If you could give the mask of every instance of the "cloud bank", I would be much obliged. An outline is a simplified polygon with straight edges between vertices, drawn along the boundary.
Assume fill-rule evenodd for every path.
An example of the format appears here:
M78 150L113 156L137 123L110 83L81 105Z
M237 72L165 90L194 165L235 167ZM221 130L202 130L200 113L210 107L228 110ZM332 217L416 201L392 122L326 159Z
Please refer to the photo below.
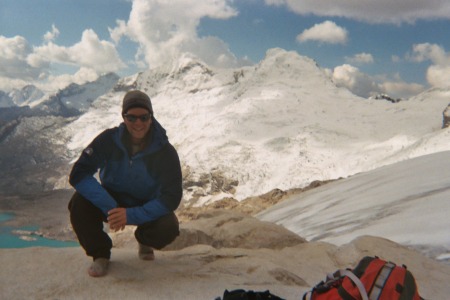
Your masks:
M0 90L8 91L32 83L44 90L54 90L62 88L73 82L80 84L97 78L101 73L118 72L136 66L140 69L152 68L162 65L169 65L182 54L188 52L200 58L208 64L217 67L237 67L253 64L248 59L235 56L224 41L214 36L200 37L198 31L201 20L205 18L224 20L232 18L239 14L231 0L174 0L169 2L161 0L132 0L132 8L127 20L117 20L115 27L109 28L110 40L101 39L93 29L85 29L76 43L64 46L58 44L59 29L53 24L49 31L42 35L42 45L32 45L24 37L18 36L10 37L0 36ZM442 0L418 1L405 0L393 1L388 0L372 1L346 0L265 0L266 5L284 6L300 15L313 15L327 17L342 17L372 23L412 23L418 20L450 19L450 2ZM346 64L328 71L335 82L347 87L361 97L380 92L407 97L425 88L419 84L404 83L400 77L388 78L381 75L374 77L363 73L356 66L375 63L375 59L372 54L363 52L344 58ZM411 63L430 63L426 75L429 86L446 87L450 85L450 55L442 46L424 43L412 46L412 50L404 58ZM334 22L328 20L304 30L296 38L299 43L314 42L345 46L350 37L348 31ZM131 41L137 47L133 61L123 62L118 50L122 43ZM402 59L396 55L395 60Z
M90 29L85 30L82 35L80 42L68 47L60 46L53 42L59 34L59 31L53 24L52 31L45 33L43 37L44 43L39 46L31 46L26 39L20 36L16 36L11 38L0 36L0 64L2 67L0 70L0 89L5 90L16 87L21 87L28 83L38 81L45 81L49 83L45 86L39 86L44 90L48 89L53 90L64 87L71 82L79 83L83 83L89 80L95 80L100 73L115 72L125 67L116 49L114 44L108 41L100 40L96 33ZM77 71L72 75L67 74L58 76L52 75L52 69L57 65L75 68Z
M235 67L252 64L245 58L239 59L234 56L225 42L215 37L199 37L197 33L201 18L227 19L235 16L239 13L228 4L229 0L207 0L203 1L189 0L175 0L170 2L158 0L132 0L132 8L128 20L116 20L116 27L109 29L111 40L101 40L93 29L86 29L82 34L80 41L70 46L59 46L56 41L60 33L57 27L53 24L50 31L43 35L43 44L38 46L30 45L26 39L20 36L9 38L0 35L0 90L9 90L13 88L20 88L30 82L45 90L54 90L63 87L72 82L81 83L91 80L95 80L100 73L117 72L128 67L122 60L117 49L123 39L137 43L137 51L133 62L128 62L142 69L150 68L170 63L184 53L188 52L199 57L212 66L223 67ZM72 73L58 76L53 74L54 68L61 68L72 69ZM46 81L46 86L40 85L39 81Z
M446 0L429 0L425 1L419 0L398 0L394 1L390 0L364 1L358 0L265 0L266 4L279 6L284 5L294 12L303 15L314 15L326 17L342 17L372 23L391 23L395 24L406 23L413 23L419 20L446 19L450 19L450 2Z
M224 0L210 0L206 1L188 0L174 0L168 5L165 1L155 0L134 0L128 21L121 20L117 21L117 27L109 29L112 39L118 44L122 38L128 38L137 43L139 48L135 58L141 66L155 67L170 62L179 57L181 53L188 52L200 57L207 63L214 66L225 67L237 66L241 63L230 51L225 43L220 39L213 37L200 38L197 34L197 29L202 18L226 19L236 16L238 12Z
M351 57L345 57L345 60L350 63L359 64L369 64L374 63L374 59L371 53L360 53L355 55Z
M450 19L450 2L445 0L417 1L404 0L394 1L386 0L374 1L340 0L265 0L266 5L283 6L300 15L314 15L324 17L342 17L369 23L385 23L390 24L413 23L419 20ZM354 93L363 97L370 97L377 93L385 93L399 97L407 98L423 91L425 87L421 84L404 82L397 74L394 78L388 79L383 76L374 77L363 73L354 65L370 64L376 61L370 53L360 53L350 57L345 57L346 64L336 67L332 70L328 70L331 78L340 86L346 87ZM446 52L444 48L434 44L424 43L413 46L412 54L405 54L407 60L419 63L427 61L432 62L427 70L426 77L428 84L432 87L441 87L445 88L450 86L450 54ZM348 33L345 29L330 21L326 21L305 30L296 37L298 42L316 41L321 43L338 44L345 44L349 38ZM399 61L401 57L393 56L392 61Z
M367 98L380 94L387 94L396 98L408 98L418 94L418 93L423 92L425 88L421 84L404 82L398 75L393 78L377 77L371 76L362 72L356 67L349 64L345 64L330 70L326 70L329 76L337 86L346 88L356 95Z

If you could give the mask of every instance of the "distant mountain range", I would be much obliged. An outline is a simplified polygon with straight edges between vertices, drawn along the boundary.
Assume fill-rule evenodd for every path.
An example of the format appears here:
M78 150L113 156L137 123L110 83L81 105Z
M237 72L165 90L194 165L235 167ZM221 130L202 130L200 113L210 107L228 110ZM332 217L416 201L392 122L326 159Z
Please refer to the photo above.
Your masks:
M119 80L118 75L110 73L100 77L94 82L90 82L83 85L73 84L64 89L52 94L46 94L33 86L26 86L21 90L15 90L9 93L0 92L0 181L0 192L5 194L18 193L31 193L35 191L53 189L52 178L56 177L60 178L67 169L68 159L64 145L67 140L64 134L59 133L63 127L87 111L94 100L112 89Z
M448 128L442 129L444 111L450 102L450 90L434 89L402 102L384 95L368 99L361 98L342 88L337 87L320 67L312 59L279 49L271 49L261 62L254 66L235 69L215 69L192 57L186 56L170 65L123 78L113 74L106 74L95 81L81 85L73 84L53 94L47 94L32 86L8 93L0 92L0 193L6 194L23 193L67 187L67 176L73 161L94 136L106 128L118 125L121 121L120 113L122 97L127 90L138 88L147 92L152 99L156 117L167 130L169 138L178 150L183 165L185 200L197 204L225 197L243 198L267 192L275 188L286 189L305 186L313 181L334 179L374 169L384 165L422 155L450 149Z

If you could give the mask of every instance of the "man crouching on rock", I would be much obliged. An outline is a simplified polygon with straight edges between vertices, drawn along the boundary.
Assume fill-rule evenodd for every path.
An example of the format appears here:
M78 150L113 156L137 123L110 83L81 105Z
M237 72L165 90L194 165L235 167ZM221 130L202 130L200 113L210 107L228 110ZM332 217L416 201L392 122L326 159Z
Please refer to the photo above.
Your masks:
M122 112L123 122L117 127L108 129L98 135L82 153L71 171L69 181L76 191L70 201L69 206L71 223L79 241L88 256L93 257L93 262L88 271L89 275L95 277L103 276L107 273L111 254L112 242L107 233L103 231L103 222L107 222L111 230L116 232L124 229L126 225L137 225L135 237L139 244L139 257L144 260L155 260L153 249L160 249L172 242L179 234L179 222L174 212L182 199L182 178L179 157L174 147L170 144L165 130L154 117L150 98L143 92L136 90L125 93L123 100ZM93 177L99 171L99 182Z

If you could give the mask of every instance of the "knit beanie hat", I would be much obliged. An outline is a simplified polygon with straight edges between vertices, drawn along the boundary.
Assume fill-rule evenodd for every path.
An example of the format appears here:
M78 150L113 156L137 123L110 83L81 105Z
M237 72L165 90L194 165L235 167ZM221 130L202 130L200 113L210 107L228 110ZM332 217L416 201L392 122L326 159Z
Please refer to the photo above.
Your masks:
M152 114L153 114L152 104L148 95L138 90L133 90L126 93L123 99L122 110L122 114L126 114L128 110L132 108L139 107L146 109Z

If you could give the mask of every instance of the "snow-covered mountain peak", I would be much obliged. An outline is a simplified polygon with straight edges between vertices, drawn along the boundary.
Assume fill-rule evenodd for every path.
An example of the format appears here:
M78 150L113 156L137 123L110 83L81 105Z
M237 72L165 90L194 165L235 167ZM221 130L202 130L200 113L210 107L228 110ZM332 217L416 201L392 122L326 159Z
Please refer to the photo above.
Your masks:
M299 55L293 51L288 51L277 48L267 51L264 59L255 66L256 74L263 78L269 77L274 80L284 81L289 78L292 79L286 82L288 84L294 82L298 84L303 82L308 83L315 83L319 80L332 82L329 79L315 61L307 57Z
M163 93L175 94L179 93L186 94L193 94L205 90L210 90L223 85L232 80L231 71L218 70L210 67L196 57L189 55L183 55L179 61L175 61L172 65L161 66L157 68L146 71L140 74L137 79L137 85L148 92L150 96Z
M3 107L28 106L32 106L32 103L39 101L47 95L43 92L34 85L27 85L20 89L14 89L10 92L6 92L0 91L0 108Z
M60 101L68 107L77 109L79 111L83 112L87 111L91 103L98 97L106 93L115 85L119 78L116 74L112 73L108 73L99 77L97 80L80 85L73 83L66 88L57 93L56 96Z
M10 94L11 97L16 106L22 106L29 105L32 103L39 100L40 99L45 96L45 93L38 89L36 86L32 85L28 85L19 90L13 90Z

